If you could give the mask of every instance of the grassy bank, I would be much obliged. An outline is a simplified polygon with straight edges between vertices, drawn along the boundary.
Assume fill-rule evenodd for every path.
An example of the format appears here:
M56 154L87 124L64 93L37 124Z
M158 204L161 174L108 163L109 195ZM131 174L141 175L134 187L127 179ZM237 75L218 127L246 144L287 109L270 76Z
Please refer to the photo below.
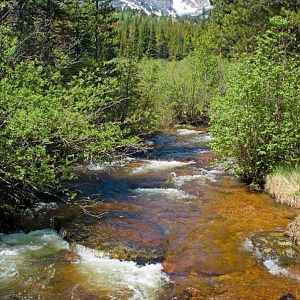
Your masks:
M278 167L270 174L266 177L265 190L268 194L274 197L276 202L287 205L294 208L300 208L300 167L298 164L295 168L283 166ZM300 215L296 219L289 224L285 233L288 238L292 240L295 244L300 245Z
M266 177L265 191L271 195L275 198L276 202L288 205L289 206L297 208L300 208L300 167L298 166L294 168L281 166L276 168L274 172Z

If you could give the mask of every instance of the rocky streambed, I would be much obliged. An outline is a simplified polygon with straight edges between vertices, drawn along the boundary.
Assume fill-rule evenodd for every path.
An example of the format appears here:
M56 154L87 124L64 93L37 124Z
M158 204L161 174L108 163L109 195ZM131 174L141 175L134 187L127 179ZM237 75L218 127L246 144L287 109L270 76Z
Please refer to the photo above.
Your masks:
M143 299L147 300L206 299L287 299L300 297L300 263L298 250L284 235L285 227L300 211L275 204L272 198L263 193L250 191L247 186L226 173L217 163L208 143L214 138L203 128L173 128L148 140L149 151L113 164L92 164L81 173L74 186L83 192L78 204L38 204L30 212L31 218L20 220L29 232L3 235L0 244L0 299Z

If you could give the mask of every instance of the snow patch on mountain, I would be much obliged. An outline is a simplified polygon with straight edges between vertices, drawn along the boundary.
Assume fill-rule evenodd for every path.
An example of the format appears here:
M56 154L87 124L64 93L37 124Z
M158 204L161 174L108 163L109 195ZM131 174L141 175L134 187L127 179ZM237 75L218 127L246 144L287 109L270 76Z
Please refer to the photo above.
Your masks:
M185 1L179 0L173 0L173 8L176 12L178 15L182 15L193 14L197 11L197 6L196 8L193 2L187 3Z
M189 16L187 15L196 16L203 14L203 10L208 11L213 8L208 0L113 0L113 4L115 7L119 7L123 9L130 8L130 9L141 10L148 14L154 14L158 16L163 16L161 15L177 17L178 16Z

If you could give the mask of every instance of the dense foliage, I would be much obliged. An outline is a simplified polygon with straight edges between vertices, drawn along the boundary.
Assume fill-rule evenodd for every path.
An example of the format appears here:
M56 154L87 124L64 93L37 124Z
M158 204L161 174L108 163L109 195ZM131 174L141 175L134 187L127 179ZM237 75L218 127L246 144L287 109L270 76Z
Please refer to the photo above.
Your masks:
M0 46L0 147L1 152L0 165L0 185L1 193L0 218L3 222L11 213L15 212L36 200L37 194L48 192L54 193L60 190L63 181L74 177L74 165L78 163L88 163L96 160L110 159L111 155L122 149L134 146L138 140L135 134L152 130L151 125L145 126L149 104L137 101L139 93L136 84L132 85L136 78L130 63L117 62L116 57L117 49L113 33L115 21L110 3L103 1L70 1L64 2L52 1L1 1Z
M279 165L294 165L299 163L300 135L299 127L300 113L299 74L300 11L298 2L286 0L276 1L253 0L249 1L221 1L214 1L215 9L207 24L206 36L211 38L208 45L215 53L219 53L229 61L225 91L214 98L211 114L211 122L216 139L215 148L225 162L229 158L234 162L229 166L235 173L250 181L263 183L266 174Z
M11 204L18 204L18 189L28 188L32 191L39 190L47 191L53 189L54 185L58 185L62 180L72 178L73 174L71 166L77 162L91 161L105 156L114 151L116 147L134 142L133 138L125 138L125 134L118 122L98 122L105 117L102 110L110 99L105 97L105 86L95 83L86 86L82 78L92 78L93 74L80 74L65 85L59 83L59 72L45 78L42 67L34 62L22 62L15 66L15 70L7 69L6 77L0 81L1 128L0 135L1 163L1 186L14 187L14 191L0 195Z
M300 57L298 53L293 53L291 47L295 37L290 31L284 29L288 24L286 20L280 17L271 19L274 25L273 29L269 30L258 39L257 46L251 55L241 58L232 65L228 77L228 89L225 94L215 99L213 114L213 129L217 139L215 146L219 153L225 158L232 157L234 162L233 168L236 173L248 179L262 182L266 174L271 171L279 164L295 164L299 162L300 152L300 64Z
M141 81L143 85L151 87L148 92L146 97L155 104L157 113L160 114L160 120L165 124L183 123L196 125L207 124L209 116L210 104L212 100L224 87L224 73L222 67L225 62L222 61L217 57L206 51L199 51L193 55L180 61L144 60L140 62L140 66L143 71Z
M214 9L208 18L175 19L151 16L131 11L115 12L109 0L49 0L45 1L19 0L5 0L0 2L0 190L0 219L4 220L13 212L31 203L42 192L58 192L63 181L74 177L74 165L109 158L115 153L136 145L140 135L155 131L174 123L211 124L216 138L214 147L224 161L230 159L233 171L248 180L262 183L266 174L278 165L299 165L300 133L299 65L300 17L298 1L286 0L273 1L263 0L213 0Z

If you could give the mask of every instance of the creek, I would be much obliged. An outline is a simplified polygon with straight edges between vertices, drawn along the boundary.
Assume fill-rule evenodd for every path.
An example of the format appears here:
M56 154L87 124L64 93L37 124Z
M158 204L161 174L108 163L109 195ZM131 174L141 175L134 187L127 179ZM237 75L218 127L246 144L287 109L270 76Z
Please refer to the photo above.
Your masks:
M272 198L261 192L253 192L243 183L224 171L222 165L216 163L214 152L210 151L209 142L214 138L203 128L182 128L178 127L152 137L147 142L149 150L122 161L109 164L94 163L81 171L73 186L82 191L82 206L41 202L28 211L29 218L20 221L28 233L21 232L2 236L0 243L0 299L109 299L128 300L223 299L279 299L290 292L296 298L300 297L300 251L284 237L284 229L300 211L275 204Z

